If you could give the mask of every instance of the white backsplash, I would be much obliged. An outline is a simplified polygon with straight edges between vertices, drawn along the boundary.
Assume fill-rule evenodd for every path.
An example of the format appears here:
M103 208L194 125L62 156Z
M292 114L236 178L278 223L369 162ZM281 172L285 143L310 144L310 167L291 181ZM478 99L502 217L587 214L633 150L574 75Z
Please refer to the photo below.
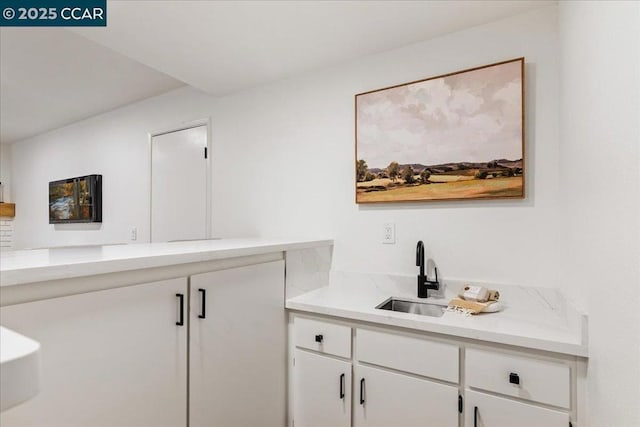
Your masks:
M308 249L287 251L285 256L286 264L286 297L291 298L328 285L333 253L333 246L320 247Z

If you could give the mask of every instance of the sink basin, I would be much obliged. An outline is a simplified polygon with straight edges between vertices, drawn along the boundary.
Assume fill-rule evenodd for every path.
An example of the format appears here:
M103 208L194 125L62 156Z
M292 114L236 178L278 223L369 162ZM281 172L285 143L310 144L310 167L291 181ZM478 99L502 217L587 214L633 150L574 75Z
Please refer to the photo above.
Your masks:
M441 317L444 313L444 306L442 305L431 303L425 303L399 299L393 297L386 300L375 308L379 309L421 315L436 317Z

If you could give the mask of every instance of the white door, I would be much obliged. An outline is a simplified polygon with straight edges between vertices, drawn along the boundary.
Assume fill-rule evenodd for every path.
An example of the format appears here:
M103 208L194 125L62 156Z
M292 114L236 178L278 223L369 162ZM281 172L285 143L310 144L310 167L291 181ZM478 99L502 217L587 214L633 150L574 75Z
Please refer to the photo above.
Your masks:
M351 363L297 349L295 355L293 407L295 427L349 427L351 423Z
M354 427L387 427L391 426L402 427L457 427L459 423L458 408L458 391L457 387L442 384L380 369L358 365L354 385Z
M32 338L41 343L41 391L32 399L0 414L0 426L5 427L30 426L41 427L185 427L187 406L187 335L186 316L180 327L181 298L183 302L182 311L185 316L187 283L185 278L95 292L4 307L0 308L1 324Z
M175 240L207 239L207 154L207 125L191 128L159 135L152 137L151 194L151 242L163 242Z
M284 304L284 260L195 275L190 277L191 303L190 325L189 422L190 427L281 427L285 425L286 415L286 324Z
M565 427L569 425L569 415L565 412L536 406L478 392L467 390L465 406L465 427L511 427L515 426L522 427Z

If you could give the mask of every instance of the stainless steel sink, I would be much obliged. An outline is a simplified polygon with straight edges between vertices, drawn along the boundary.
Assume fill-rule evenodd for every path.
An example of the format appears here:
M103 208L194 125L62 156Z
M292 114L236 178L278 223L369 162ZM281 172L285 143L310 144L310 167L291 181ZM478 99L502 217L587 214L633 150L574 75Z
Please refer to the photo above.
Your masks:
M421 315L436 317L441 317L444 313L444 306L432 303L425 303L399 299L393 297L386 300L375 308L379 309Z

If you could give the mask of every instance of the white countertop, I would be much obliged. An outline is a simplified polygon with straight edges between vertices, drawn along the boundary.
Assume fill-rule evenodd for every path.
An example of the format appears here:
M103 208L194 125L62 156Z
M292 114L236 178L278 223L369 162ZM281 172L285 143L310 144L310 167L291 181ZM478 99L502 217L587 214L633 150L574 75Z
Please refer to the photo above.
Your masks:
M375 309L375 307L391 296L416 300L416 277L375 274L332 272L329 286L287 300L286 307L290 309L391 326L444 334L452 336L505 344L583 357L589 356L586 338L586 315L575 310L556 289L540 288L473 283L499 290L501 295L500 300L504 308L502 312L466 316L459 313L447 312L441 317L434 317ZM418 301L445 304L457 293L463 283L445 279L446 287L445 295L440 298L431 298Z
M2 252L0 260L0 283L1 287L51 280L64 279L94 275L215 260L277 252L305 249L333 245L333 240L272 239L252 238L234 239L206 240L164 243L93 246L13 251Z
M40 344L13 331L0 326L0 411L3 411L21 403L37 394L39 389L40 368L39 357Z

